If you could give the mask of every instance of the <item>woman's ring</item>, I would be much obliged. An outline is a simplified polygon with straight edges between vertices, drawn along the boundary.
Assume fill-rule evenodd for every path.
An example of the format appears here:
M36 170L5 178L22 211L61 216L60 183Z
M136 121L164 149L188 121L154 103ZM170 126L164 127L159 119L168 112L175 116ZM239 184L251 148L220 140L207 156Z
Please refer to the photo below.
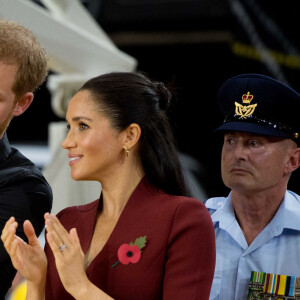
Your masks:
M66 245L64 243L59 249L59 251L63 251L66 247Z

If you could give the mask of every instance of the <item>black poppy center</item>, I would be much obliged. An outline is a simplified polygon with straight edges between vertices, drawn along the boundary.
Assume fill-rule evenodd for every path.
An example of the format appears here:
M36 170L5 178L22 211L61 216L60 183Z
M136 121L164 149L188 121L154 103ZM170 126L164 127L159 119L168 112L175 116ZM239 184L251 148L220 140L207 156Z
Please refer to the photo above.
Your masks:
M127 254L128 257L132 257L133 256L133 252L132 251L128 251Z

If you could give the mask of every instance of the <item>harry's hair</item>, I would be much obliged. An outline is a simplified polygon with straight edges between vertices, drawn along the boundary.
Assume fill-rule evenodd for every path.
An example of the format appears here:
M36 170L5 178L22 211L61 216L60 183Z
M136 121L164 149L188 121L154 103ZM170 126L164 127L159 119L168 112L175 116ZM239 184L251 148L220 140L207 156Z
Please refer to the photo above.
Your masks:
M145 174L150 183L169 194L176 195L186 195L186 189L181 166L178 158L173 136L165 110L169 106L171 98L171 93L163 83L153 81L141 73L117 72L99 76L91 79L82 86L80 90L88 90L92 95L93 100L99 107L104 114L111 120L113 128L121 131L126 129L131 123L137 123L141 128L141 137L139 143L139 154Z
M6 20L0 20L0 62L7 64L17 64L18 68L12 89L17 98L27 92L34 92L44 81L47 75L47 60L45 51L31 31L23 26L15 22Z

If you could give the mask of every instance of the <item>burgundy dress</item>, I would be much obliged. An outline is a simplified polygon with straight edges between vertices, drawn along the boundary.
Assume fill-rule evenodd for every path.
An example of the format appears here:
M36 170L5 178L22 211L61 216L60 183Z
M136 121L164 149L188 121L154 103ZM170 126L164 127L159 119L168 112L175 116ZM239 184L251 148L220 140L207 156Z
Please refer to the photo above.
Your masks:
M146 178L143 178L130 197L110 237L101 251L90 264L86 270L87 275L91 282L113 298L117 300L156 300L160 299L169 300L200 300L208 299L213 278L215 263L215 243L214 230L210 216L203 203L196 199L179 196L171 196L149 184ZM86 253L91 241L97 212L100 204L98 200L89 204L67 208L58 213L58 217L67 230L76 227L84 254ZM46 300L63 300L74 299L63 287L57 272L53 255L47 243L45 249L48 261L46 292ZM146 235L146 244L142 251L140 259L137 263L124 264L120 263L112 267L118 260L118 250L123 243L128 244Z

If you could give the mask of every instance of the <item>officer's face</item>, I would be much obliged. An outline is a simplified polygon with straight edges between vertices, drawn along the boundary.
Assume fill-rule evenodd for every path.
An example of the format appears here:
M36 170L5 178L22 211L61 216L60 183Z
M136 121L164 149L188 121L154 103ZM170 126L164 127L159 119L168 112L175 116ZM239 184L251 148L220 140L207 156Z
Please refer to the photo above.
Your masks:
M261 136L239 132L230 132L225 134L221 161L222 177L224 184L232 190L239 193L254 193L266 191L286 185L289 175L293 170L291 167L291 154L298 148L292 140L273 137Z

